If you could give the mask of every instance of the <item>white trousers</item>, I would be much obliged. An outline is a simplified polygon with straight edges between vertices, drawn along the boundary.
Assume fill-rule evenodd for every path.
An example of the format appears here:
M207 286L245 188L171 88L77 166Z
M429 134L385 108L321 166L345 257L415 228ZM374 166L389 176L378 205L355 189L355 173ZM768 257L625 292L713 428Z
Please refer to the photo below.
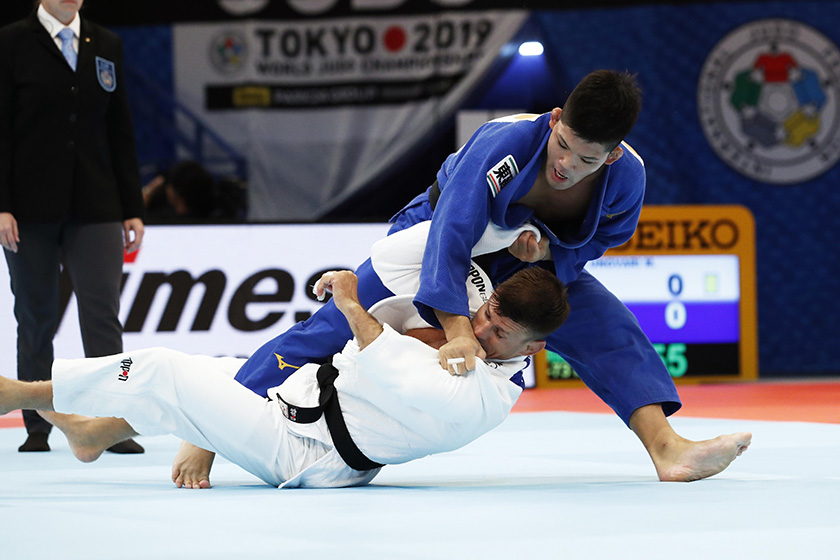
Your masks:
M153 348L104 357L54 361L53 367L53 404L56 411L91 416L124 418L140 435L173 434L200 447L216 452L271 485L279 486L325 455L331 449L320 442L291 433L277 403L258 396L235 381L233 376L245 360L191 355L163 348Z

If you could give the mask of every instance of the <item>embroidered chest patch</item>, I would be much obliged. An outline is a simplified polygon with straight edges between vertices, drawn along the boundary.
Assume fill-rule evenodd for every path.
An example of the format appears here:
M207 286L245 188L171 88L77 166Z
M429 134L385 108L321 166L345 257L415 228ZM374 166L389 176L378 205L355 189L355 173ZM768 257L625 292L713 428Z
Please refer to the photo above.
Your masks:
M494 198L504 186L508 184L519 172L518 167L512 155L508 155L487 172L486 177L491 193Z
M95 59L96 63L97 78L101 87L107 92L112 93L116 88L116 75L114 62L108 60L97 56Z

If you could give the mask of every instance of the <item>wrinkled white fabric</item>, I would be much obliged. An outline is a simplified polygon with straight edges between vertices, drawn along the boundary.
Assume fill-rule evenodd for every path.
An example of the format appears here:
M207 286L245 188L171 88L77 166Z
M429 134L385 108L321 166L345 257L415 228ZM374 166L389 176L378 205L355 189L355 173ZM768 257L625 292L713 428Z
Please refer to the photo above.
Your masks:
M385 287L397 295L416 295L420 286L420 269L432 221L425 221L387 236L373 244L371 251L371 264ZM491 222L472 251L472 257L497 251L508 247L525 231L532 231L539 241L541 237L540 230L532 224L527 223L517 229L511 230L502 229ZM477 290L477 286L486 286L485 298L492 292L491 284L488 276L471 262L470 275L467 282L471 310L477 309L476 303L483 303L486 299L473 299L483 293Z
M243 361L235 359L193 356L160 347L100 358L55 361L53 368L54 408L59 412L124 418L140 435L172 434L220 454L270 484L285 487L332 487L365 484L374 478L379 469L361 472L351 469L338 456L323 418L312 424L295 424L284 417L276 400L265 400L238 384L231 376ZM353 340L333 360L340 373L335 385L349 433L362 452L375 462L394 464L460 447L503 422L522 390L508 380L526 363L519 359L503 363L478 363L475 371L465 376L452 376L438 365L437 351L410 337L402 336L387 323L382 334L361 352ZM286 401L302 406L316 406L318 398L317 364L306 364L281 386L269 391L269 397L281 393ZM397 313L388 322L399 325Z

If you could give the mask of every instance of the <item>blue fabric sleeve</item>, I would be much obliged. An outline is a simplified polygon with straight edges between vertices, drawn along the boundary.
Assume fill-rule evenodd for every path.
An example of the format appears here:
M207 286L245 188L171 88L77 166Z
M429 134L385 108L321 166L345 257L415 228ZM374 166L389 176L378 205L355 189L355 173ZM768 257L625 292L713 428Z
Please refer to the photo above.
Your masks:
M421 287L415 299L415 304L424 320L437 325L434 309L465 316L469 315L466 290L463 280L468 273L472 248L481 237L494 215L504 216L509 204L528 192L533 180L533 173L521 173L494 198L487 183L487 172L507 156L513 156L521 170L540 155L547 129L545 117L536 121L492 122L484 124L459 151L447 158L437 176L441 194L434 211L420 279Z
M415 299L422 316L427 316L429 312L425 307L465 316L469 316L468 301L464 279L468 276L471 250L482 234L489 220L489 203L486 189L474 188L470 184L459 185L455 180L441 194L434 212L420 276L420 288Z

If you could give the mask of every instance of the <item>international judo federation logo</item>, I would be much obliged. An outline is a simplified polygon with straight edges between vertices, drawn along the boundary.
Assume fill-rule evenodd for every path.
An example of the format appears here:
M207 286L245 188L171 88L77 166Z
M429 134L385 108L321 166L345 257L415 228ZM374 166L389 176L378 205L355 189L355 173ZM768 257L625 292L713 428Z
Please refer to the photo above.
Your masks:
M226 74L232 74L244 68L248 52L246 40L242 35L236 32L228 30L221 33L213 38L210 44L209 58L212 64L219 72Z
M767 183L788 184L803 182L824 173L840 159L840 50L828 38L809 26L787 19L767 19L744 25L727 34L715 47L705 61L698 88L698 104L700 121L707 139L719 157L744 175Z
M116 77L115 64L111 61L97 56L95 59L98 82L105 91L110 93L116 90Z

